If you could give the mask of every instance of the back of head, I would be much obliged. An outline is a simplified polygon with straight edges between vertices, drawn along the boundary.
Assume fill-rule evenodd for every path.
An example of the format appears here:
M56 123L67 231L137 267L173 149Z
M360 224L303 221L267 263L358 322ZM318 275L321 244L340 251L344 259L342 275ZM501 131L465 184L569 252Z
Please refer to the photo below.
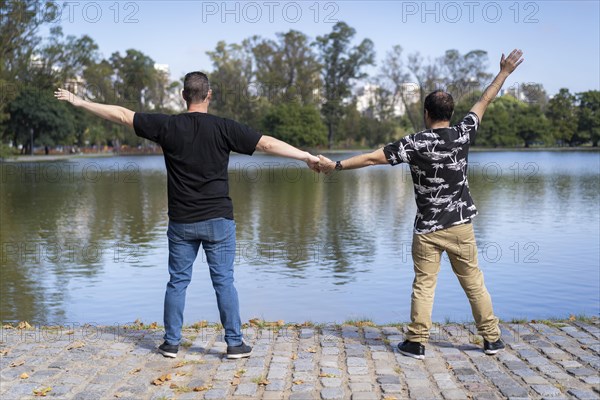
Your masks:
M196 71L185 74L184 83L183 95L184 99L188 104L201 103L205 100L208 94L210 88L208 79L207 75L201 72Z
M431 121L448 121L451 119L454 109L454 100L450 94L441 90L436 90L428 95L425 99L424 108L426 110Z

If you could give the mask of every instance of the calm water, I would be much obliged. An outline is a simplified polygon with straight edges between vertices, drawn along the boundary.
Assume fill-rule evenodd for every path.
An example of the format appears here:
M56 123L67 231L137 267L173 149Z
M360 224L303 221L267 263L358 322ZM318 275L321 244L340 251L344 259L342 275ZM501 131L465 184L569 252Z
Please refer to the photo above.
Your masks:
M409 172L406 168L382 166L324 177L286 160L260 155L250 157L234 155L231 159L230 183L238 231L238 256L236 278L244 321L255 316L269 320L336 322L367 317L379 323L409 320L412 269L410 246L415 208ZM162 304L167 274L167 228L166 174L161 156L82 159L52 163L1 164L1 287L0 320L26 320L37 323L126 323L137 319L162 322ZM479 249L480 264L500 318L539 318L577 314L599 315L600 309L600 152L484 152L471 154L470 183L479 214L474 223ZM471 319L468 302L445 257L439 279L433 314L435 321ZM219 321L206 263L199 254L187 296L186 323L200 320Z

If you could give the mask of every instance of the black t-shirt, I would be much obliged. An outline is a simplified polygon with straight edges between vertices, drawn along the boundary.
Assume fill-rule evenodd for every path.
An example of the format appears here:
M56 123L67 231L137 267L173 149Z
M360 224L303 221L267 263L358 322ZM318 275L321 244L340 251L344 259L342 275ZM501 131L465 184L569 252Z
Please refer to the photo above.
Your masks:
M399 140L384 147L384 152L388 161L392 165L403 163L409 164L413 181L416 202L418 210L414 225L415 233L424 234L456 225L470 222L471 218L477 215L477 211L470 194L467 176L468 153L470 145L476 134L479 123L476 113L469 112L458 124L448 128L430 129L403 137Z
M255 151L256 146L262 135L250 128L231 120L218 117L207 113L192 112L173 115L146 113L135 113L133 123L136 135L158 143L162 148L167 170L169 219L175 222L189 223L221 217L233 220L233 205L229 196L228 177L229 152L235 152L250 155Z

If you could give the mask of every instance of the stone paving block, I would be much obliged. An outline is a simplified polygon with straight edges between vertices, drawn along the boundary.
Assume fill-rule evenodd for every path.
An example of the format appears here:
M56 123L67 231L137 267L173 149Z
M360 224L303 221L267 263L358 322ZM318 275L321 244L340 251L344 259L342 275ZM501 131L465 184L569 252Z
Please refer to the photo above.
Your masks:
M598 393L590 390L573 389L569 389L567 393L575 397L576 399L581 400L597 400L599 397Z
M339 388L334 388L328 387L323 389L322 389L320 394L322 399L325 400L340 400L344 399L344 392L343 390Z
M284 391L286 386L286 381L283 379L267 379L269 380L269 384L265 386L265 391L276 391L281 392L279 391Z
M254 383L240 383L237 387L235 394L237 396L248 396L255 397L258 389L258 385Z
M557 388L555 386L549 385L532 385L531 388L537 393L541 396L545 398L558 397L562 397L563 395L561 391Z
M380 398L376 393L370 392L356 392L352 392L351 400L379 400Z

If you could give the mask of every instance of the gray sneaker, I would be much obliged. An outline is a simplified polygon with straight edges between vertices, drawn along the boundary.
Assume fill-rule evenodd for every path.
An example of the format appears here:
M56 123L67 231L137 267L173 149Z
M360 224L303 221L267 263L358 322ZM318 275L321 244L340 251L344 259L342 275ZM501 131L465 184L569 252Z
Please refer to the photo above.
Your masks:
M490 342L484 339L484 350L485 354L492 355L493 355L504 349L505 349L505 345L501 339L498 339L498 340L494 342Z

